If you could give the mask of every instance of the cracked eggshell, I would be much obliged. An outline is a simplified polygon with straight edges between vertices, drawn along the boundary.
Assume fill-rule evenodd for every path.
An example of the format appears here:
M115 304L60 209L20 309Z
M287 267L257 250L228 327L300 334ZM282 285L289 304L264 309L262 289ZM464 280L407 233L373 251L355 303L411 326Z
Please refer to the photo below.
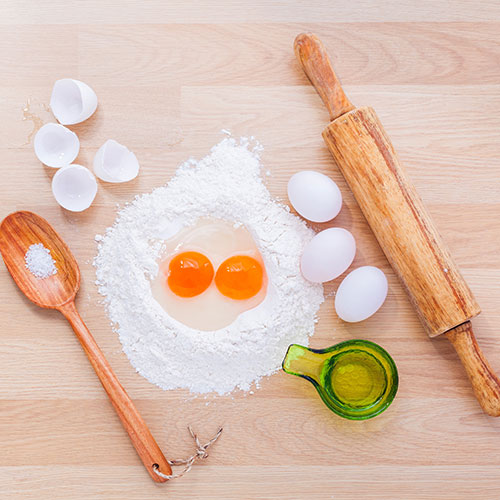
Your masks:
M72 79L62 79L56 81L53 88L50 101L50 106L54 115L59 122L64 125L70 125L79 123L89 118L95 111L97 107L97 97L93 89L83 82Z
M139 169L139 164L135 154L130 151L124 146L114 140L110 139L98 150L94 158L93 166L95 175L104 181L114 183L126 182L132 180L138 175Z
M64 208L70 211L76 212L80 212L86 209L92 204L97 192L97 181L91 171L85 167L77 164L72 164L62 168L56 172L52 180L52 192L57 202Z
M59 168L66 166L72 163L79 153L80 143L76 134L62 125L54 123L49 123L42 126L35 135L34 142L34 148L37 158L44 164L50 167Z

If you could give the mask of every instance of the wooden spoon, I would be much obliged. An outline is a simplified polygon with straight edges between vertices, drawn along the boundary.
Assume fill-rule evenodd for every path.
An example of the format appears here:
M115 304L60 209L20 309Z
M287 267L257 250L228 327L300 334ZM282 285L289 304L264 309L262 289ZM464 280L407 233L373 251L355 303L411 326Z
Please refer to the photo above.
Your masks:
M137 452L153 480L157 482L165 482L165 479L156 474L155 469L167 475L171 474L171 468L134 404L118 380L111 367L77 311L74 301L80 284L80 272L77 262L68 247L46 220L31 212L20 211L11 214L4 219L0 226L0 251L8 270L19 287L28 298L40 307L59 310L70 323L85 352L111 401ZM42 279L36 278L25 266L25 255L29 247L37 243L42 243L50 252L56 263L57 271L55 275Z

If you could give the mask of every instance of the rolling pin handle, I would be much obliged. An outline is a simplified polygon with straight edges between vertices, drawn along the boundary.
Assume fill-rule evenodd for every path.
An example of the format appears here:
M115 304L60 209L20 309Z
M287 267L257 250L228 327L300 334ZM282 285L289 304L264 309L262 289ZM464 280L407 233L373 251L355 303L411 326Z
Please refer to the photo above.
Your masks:
M294 43L295 54L305 73L315 88L322 99L329 112L331 121L346 113L355 109L345 94L332 66L327 52L321 41L313 33L302 33L297 36Z
M472 385L475 395L485 413L491 416L497 417L500 416L500 381L484 356L475 338L470 321L468 321L445 333L447 337L453 345L464 367Z

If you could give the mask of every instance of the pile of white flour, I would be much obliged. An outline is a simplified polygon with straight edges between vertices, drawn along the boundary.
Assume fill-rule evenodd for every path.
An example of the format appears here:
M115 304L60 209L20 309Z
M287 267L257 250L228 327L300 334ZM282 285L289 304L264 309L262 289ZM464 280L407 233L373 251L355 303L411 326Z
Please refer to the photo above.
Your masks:
M199 161L191 160L180 166L175 175L167 185L138 197L119 212L114 225L107 229L104 236L98 235L98 254L94 261L99 291L105 298L105 305L129 360L140 374L163 389L186 388L195 393L215 392L225 394L237 388L247 391L262 377L271 374L279 369L289 343L306 344L314 329L316 313L323 300L323 285L308 282L302 277L299 266L302 249L314 234L300 219L289 212L288 208L272 200L260 176L259 148L251 149L248 140L227 138L212 148L208 156ZM168 237L173 229L193 224L201 217L218 218L245 225L252 234L264 260L269 282L267 297L259 306L242 314L229 326L212 332L194 330L171 318L152 296L149 279L157 275L163 237Z

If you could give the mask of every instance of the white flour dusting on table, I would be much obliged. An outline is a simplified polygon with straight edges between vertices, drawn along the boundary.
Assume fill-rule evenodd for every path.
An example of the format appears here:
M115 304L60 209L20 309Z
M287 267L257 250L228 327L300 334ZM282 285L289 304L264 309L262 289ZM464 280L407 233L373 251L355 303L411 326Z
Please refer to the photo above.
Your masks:
M228 393L237 388L247 391L264 376L270 375L279 369L288 346L292 343L308 344L308 337L313 333L318 309L323 300L323 285L307 282L300 273L300 256L305 245L315 234L305 223L271 198L260 176L259 147L252 147L247 139L227 138L213 147L208 156L199 161L190 160L182 165L168 184L138 197L119 212L113 226L107 229L105 235L97 235L98 253L94 261L99 291L104 297L106 309L123 346L123 350L138 373L163 389L187 388L194 393ZM188 327L171 318L152 296L150 281L159 271L158 261L162 247L162 238L168 238L179 229L193 224L201 217L211 217L244 224L252 234L264 260L269 282L267 297L259 306L242 314L230 325L217 331L199 331Z

